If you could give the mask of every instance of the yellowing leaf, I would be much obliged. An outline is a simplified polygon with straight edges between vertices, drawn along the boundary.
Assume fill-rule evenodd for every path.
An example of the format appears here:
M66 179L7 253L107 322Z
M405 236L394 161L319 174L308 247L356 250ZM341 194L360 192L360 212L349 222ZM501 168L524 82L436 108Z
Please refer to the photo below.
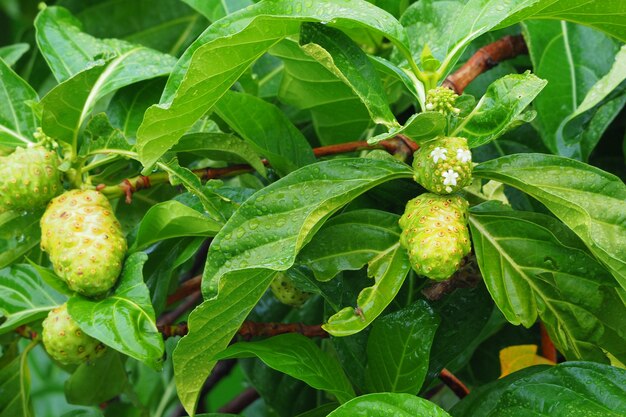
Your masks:
M512 373L530 366L542 364L555 365L555 363L541 356L537 355L537 345L518 345L514 346L510 346L501 350L499 354L501 367L501 378Z

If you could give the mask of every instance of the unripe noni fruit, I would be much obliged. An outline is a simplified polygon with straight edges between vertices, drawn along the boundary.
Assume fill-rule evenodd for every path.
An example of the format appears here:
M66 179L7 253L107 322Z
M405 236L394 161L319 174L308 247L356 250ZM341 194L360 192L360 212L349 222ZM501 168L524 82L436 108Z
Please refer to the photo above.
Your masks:
M25 148L17 147L14 152L6 156L0 157L0 213L11 210L33 210L41 208L62 190L59 168L59 159L56 152L48 150L40 146Z
M97 296L105 293L114 286L120 273L127 248L127 244L121 228L106 197L102 193L92 190L71 190L52 200L41 219L41 227L42 233L41 248L48 253L55 271L68 285L73 290L87 296Z
M278 273L270 285L271 290L275 297L282 303L294 307L299 307L303 305L305 301L312 295L297 288L292 279L283 273Z
M76 322L72 319L67 310L67 304L64 304L50 311L47 317L43 322L43 330L42 337L45 349L51 357L61 363L66 365L77 364L100 357L105 352L105 346L99 341L84 333L80 328Z
M447 116L448 115L456 116L460 113L459 109L455 107L455 103L458 96L454 91L446 87L441 86L430 90L427 93L425 103L425 109L428 111L435 111Z
M469 253L471 249L467 224L468 201L457 195L443 196L429 193L425 193L409 201L399 222L402 231L400 239L401 244L408 252L412 268L419 274L435 280L444 280L450 277L460 266L462 259Z
M434 140L424 143L414 154L413 168L415 181L431 192L439 194L447 194L455 192L471 184L472 180L472 155L465 138L459 137L439 137Z

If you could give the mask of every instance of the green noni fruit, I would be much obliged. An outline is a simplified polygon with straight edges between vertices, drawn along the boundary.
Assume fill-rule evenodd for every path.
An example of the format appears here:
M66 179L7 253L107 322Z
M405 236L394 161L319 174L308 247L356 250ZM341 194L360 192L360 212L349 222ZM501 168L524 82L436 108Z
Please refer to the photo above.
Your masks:
M299 307L303 305L305 301L312 295L297 288L292 279L283 273L278 273L276 277L273 280L270 286L271 290L274 295L281 303L294 307Z
M439 194L447 194L455 192L469 185L472 181L472 155L465 138L459 137L440 137L422 145L414 154L413 168L415 181L431 192Z
M429 193L425 193L409 201L399 222L402 231L400 240L401 244L408 252L412 268L419 274L435 280L444 280L450 277L460 266L462 259L469 253L471 249L467 225L468 201L457 195L442 196Z
M102 193L92 190L71 190L52 200L41 219L41 228L42 232L41 249L48 253L55 271L69 286L73 290L87 296L97 296L105 293L114 286L120 273L127 248L127 244L121 228L106 197Z
M48 150L40 146L26 148L17 147L10 155L0 157L0 213L11 210L33 210L43 207L62 190L59 167L59 159L56 152Z
M61 363L66 365L77 364L100 357L105 352L105 346L99 341L84 333L68 313L67 308L67 304L64 304L50 311L47 317L43 322L43 329L42 338L46 350L51 357Z

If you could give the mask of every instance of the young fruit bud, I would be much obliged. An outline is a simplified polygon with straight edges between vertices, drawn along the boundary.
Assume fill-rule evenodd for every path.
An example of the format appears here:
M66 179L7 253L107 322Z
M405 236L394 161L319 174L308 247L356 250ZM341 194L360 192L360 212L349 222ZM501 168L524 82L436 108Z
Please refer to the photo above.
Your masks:
M62 188L58 167L59 159L56 152L48 150L41 146L37 146L30 148L23 148L19 147L12 153L7 156L0 157L0 213L11 210L32 210L44 207L46 203L60 192Z
M409 201L399 222L402 232L400 240L401 245L407 249L412 267L419 274L435 280L444 280L450 277L460 266L461 260L471 251L467 222L468 202L460 196L441 196L429 193L425 193Z
M425 107L426 111L435 111L447 116L448 115L456 116L460 113L459 109L454 107L458 95L452 90L446 87L442 87L440 86L428 91L426 96Z
M68 285L73 290L87 296L97 296L105 293L114 286L120 273L127 248L127 244L120 225L113 213L112 207L105 196L98 191L88 190L71 190L52 200L41 219L41 228L42 232L41 245L42 250L48 253L55 271Z
M76 322L72 319L67 310L67 304L64 304L50 311L47 317L43 322L43 329L42 336L45 349L52 358L65 365L78 364L101 357L105 350L105 346L96 339L84 333L80 328Z
M439 194L453 193L471 184L472 180L472 155L465 138L459 137L440 137L422 145L414 154L413 168L415 181L431 192Z
M294 307L299 307L303 305L305 301L312 295L297 288L292 279L283 273L278 273L270 285L271 290L275 297L282 303Z

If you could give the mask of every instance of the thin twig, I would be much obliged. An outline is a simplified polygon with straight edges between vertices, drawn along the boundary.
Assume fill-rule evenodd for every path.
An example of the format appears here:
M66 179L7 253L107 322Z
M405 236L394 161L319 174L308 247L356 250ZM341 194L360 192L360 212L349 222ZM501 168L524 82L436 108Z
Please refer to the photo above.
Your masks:
M444 367L439 375L439 379L446 385L461 399L462 399L470 393L469 389L454 375L450 371L445 368Z
M314 337L325 338L329 337L328 333L322 329L321 325L307 325L300 323L277 323L273 322L263 323L259 322L245 321L240 328L237 333L245 339L249 340L254 337L269 337L287 333L297 333L307 337L314 338ZM187 334L188 330L187 323L180 323L174 324L168 323L164 320L159 320L157 327L162 334L164 338L176 336L183 336Z
M168 326L172 324L186 312L194 307L201 302L201 294L198 290L197 292L192 293L189 297L173 310L169 312L162 315L157 322L157 328L162 328Z
M182 283L175 292L170 295L167 300L167 304L170 305L178 301L199 290L201 285L202 275L198 275Z
M227 360L218 361L202 388L200 395L200 400L196 412L198 413L207 412L209 407L205 403L204 399L209 392L222 380L230 374L237 362L236 358Z
M222 407L218 409L218 412L225 413L229 413L238 414L244 410L256 400L260 397L259 393L255 389L251 387L246 389L238 395L232 400L228 403Z

